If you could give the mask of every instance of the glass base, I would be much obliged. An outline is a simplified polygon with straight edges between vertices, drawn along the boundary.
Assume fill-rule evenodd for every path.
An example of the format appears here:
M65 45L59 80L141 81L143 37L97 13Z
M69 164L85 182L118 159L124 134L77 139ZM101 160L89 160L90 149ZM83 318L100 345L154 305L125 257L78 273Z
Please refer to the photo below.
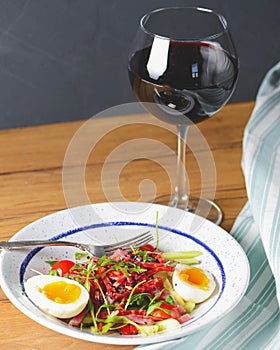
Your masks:
M183 204L179 203L175 204L174 205L172 196L168 195L164 195L156 198L153 203L165 205L182 209L195 214L203 217L218 225L221 223L223 216L222 212L218 205L211 200L205 198L201 198L190 196L188 198L188 202Z

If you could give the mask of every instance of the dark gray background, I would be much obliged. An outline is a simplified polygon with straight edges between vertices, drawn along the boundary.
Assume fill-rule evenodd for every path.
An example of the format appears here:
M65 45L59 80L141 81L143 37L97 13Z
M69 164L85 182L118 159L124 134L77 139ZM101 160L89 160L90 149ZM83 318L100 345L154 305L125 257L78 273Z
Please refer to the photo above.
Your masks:
M280 49L279 42L280 26L279 16L280 0L203 0L197 1L129 0L3 0L0 3L0 128L6 128L74 120L88 118L103 110L116 105L135 101L129 85L126 67L128 50L138 26L139 20L143 14L158 7L180 5L189 6L196 5L208 7L221 13L227 18L240 59L240 74L237 89L230 102L234 102L254 100L257 89L266 71L279 60Z

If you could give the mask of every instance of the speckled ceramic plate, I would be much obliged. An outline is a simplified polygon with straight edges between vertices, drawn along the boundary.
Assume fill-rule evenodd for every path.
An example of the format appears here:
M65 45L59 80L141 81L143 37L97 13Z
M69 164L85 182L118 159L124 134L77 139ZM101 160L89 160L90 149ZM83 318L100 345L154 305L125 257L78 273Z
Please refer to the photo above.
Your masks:
M193 312L191 320L178 329L156 335L146 336L96 335L88 331L70 327L63 322L44 313L34 306L24 294L24 284L26 279L34 275L33 269L45 273L49 270L45 260L60 259L74 259L75 248L51 247L40 249L2 252L0 258L0 280L3 291L14 305L21 311L35 321L44 326L63 334L88 341L113 344L121 344L126 345L152 343L178 338L195 332L219 319L231 310L240 301L246 290L249 280L249 265L246 255L238 243L226 232L221 228L206 220L193 214L172 208L154 204L125 202L123 203L106 203L84 206L58 212L43 218L25 227L14 236L11 240L42 239L64 239L85 242L113 242L117 239L121 240L148 230L156 236L156 215L158 211L158 230L160 241L159 248L164 251L200 250L203 254L201 258L201 267L210 271L214 276L217 283L217 288L213 295Z

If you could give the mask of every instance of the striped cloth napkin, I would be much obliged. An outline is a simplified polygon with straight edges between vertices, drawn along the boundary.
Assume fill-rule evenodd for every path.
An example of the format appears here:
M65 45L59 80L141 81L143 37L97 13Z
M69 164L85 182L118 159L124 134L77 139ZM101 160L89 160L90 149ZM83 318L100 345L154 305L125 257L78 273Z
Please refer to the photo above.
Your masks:
M245 295L238 305L230 313L214 324L192 335L179 339L161 343L138 346L137 350L256 350L264 349L268 350L280 350L280 319L279 315L280 295L280 62L267 73L259 89L254 110L244 133L242 166L245 178L248 197L248 201L233 226L231 233L244 249L249 259L251 272L250 284Z

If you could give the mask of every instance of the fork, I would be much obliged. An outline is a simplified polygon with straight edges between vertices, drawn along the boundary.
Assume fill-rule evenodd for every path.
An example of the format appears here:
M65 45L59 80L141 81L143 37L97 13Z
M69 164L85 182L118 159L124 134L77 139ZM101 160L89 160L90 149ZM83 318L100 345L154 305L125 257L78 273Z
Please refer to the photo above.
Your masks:
M130 252L132 249L136 249L150 242L154 238L150 232L145 232L135 237L119 242L111 244L99 245L88 244L76 242L57 240L35 240L13 241L8 242L4 241L0 241L0 249L7 250L11 250L27 248L34 247L59 246L73 246L80 249L85 252L92 256L97 257L101 257L105 255L111 255L115 250L120 249L124 249Z

